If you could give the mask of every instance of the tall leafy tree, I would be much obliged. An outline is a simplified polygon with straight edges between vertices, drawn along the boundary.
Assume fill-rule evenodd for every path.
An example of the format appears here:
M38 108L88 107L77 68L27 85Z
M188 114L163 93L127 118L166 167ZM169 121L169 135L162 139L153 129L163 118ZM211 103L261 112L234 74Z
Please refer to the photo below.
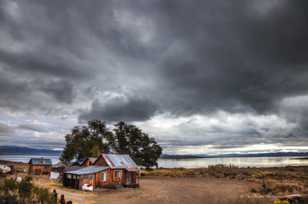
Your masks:
M122 121L115 124L112 132L108 130L104 122L98 120L88 121L88 126L80 127L75 127L70 134L67 134L65 138L66 142L65 148L61 156L62 161L68 162L75 158L80 159L87 157L95 157L102 153L114 152L124 154L129 154L138 165L149 167L157 165L157 160L160 156L162 151L161 147L157 144L154 138L150 138L148 134L144 133L141 129L133 125L130 125Z
M97 157L100 153L109 152L110 145L108 141L112 140L113 136L112 132L111 132L106 128L106 124L103 122L98 120L88 121L88 126L74 127L71 133L65 136L66 144L61 156L60 159L65 162L69 162L73 159L81 159L87 157Z
M129 154L138 165L141 165L146 167L157 166L157 161L160 156L162 152L162 148L157 144L154 138L150 138L148 134L144 133L141 129L133 125L126 124L126 123L122 121L115 124L114 133L115 131L113 147L118 153Z

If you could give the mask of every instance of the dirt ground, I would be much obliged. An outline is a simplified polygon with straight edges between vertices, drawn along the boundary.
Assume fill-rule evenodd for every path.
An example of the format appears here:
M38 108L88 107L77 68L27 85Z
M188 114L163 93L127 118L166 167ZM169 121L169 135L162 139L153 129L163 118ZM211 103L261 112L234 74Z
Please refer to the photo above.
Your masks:
M101 192L84 192L77 190L62 187L60 184L52 183L46 179L35 179L35 184L57 190L58 195L63 194L65 195L66 200L71 200L75 203L82 204L102 204L106 203L111 204L188 204L210 203L212 204L221 203L231 203L227 201L237 200L241 197L246 196L250 194L250 189L255 185L254 183L244 182L234 180L203 178L176 178L155 177L151 178L144 178L140 180L140 188L134 189L126 188L115 190L104 190Z

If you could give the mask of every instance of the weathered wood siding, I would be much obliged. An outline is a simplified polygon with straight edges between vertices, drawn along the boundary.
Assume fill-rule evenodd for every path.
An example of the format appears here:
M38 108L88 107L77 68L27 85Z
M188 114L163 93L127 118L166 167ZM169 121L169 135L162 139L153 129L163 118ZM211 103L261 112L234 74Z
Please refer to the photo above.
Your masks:
M50 174L52 167L51 165L36 165L30 164L29 167L29 174L38 175L46 174Z

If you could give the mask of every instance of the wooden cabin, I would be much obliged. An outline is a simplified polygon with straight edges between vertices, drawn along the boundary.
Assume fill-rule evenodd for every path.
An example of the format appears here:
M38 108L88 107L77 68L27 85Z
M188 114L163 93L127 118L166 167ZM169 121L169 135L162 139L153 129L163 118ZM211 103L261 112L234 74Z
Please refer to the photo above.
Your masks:
M31 158L29 162L29 174L36 175L50 174L52 167L52 163L50 159L44 158Z
M110 168L110 172L111 182L114 184L118 184L122 185L126 187L137 187L139 186L138 181L139 169L135 162L133 161L129 155L125 154L101 154L97 159L94 164L94 165L103 166L107 166Z
M139 187L138 178L139 170L137 166L133 160L128 155L112 154L101 154L95 161L92 166L83 167L75 170L69 170L64 172L63 185L69 187L81 189L84 184L90 185L95 188L102 187L114 187L118 186L131 187Z

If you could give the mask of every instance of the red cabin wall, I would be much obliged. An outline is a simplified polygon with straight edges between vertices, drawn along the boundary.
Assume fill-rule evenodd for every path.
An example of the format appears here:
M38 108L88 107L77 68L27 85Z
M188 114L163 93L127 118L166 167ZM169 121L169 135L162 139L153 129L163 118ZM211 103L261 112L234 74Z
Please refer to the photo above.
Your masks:
M50 174L52 168L51 165L36 165L30 164L29 167L29 174L41 175L44 174Z

